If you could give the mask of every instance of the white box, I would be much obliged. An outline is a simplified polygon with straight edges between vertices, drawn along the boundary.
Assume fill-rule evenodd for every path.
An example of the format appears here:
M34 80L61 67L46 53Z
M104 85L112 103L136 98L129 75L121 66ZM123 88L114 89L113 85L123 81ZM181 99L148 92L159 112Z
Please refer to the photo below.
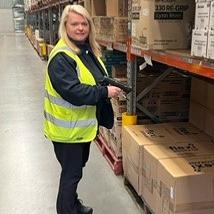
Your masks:
M192 56L205 57L206 59L207 55L207 45L208 35L208 31L206 30L198 30L194 29L192 34L192 38L191 53Z
M208 43L207 48L207 58L210 59L214 59L214 28L213 30L209 30L208 35L208 41L207 45Z
M190 47L191 32L192 26L194 22L195 1L189 0L173 0L168 1L164 0L136 0L132 2L132 45L145 49L186 49Z
M210 19L209 17L210 20L209 25L209 29L210 29L214 30L214 0L211 2L210 13Z
M198 2L196 3L195 18L195 29L208 29L209 25L210 11L211 6L211 2L209 1L205 1L207 2Z

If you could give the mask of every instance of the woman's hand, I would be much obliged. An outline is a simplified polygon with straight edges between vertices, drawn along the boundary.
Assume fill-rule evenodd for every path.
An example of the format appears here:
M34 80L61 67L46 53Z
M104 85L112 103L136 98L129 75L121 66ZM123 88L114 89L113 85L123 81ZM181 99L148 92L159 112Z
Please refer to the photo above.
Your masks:
M113 86L107 86L108 92L108 98L118 97L122 90L120 88Z

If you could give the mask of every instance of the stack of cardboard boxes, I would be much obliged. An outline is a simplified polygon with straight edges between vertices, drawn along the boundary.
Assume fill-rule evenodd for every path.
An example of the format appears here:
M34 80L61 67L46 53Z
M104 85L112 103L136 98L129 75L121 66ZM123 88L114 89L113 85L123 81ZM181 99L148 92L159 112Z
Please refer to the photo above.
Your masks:
M124 175L128 179L135 189L137 193L141 196L155 214L173 214L177 213L188 214L210 214L214 213L214 208L213 204L214 198L214 186L213 182L214 178L214 145L210 137L190 123L164 123L162 124L139 125L131 126L127 126L123 128L122 136L123 162Z
M145 108L161 122L172 121L183 121L188 119L189 111L190 84L190 78L176 73L170 74L162 80L153 88L144 97L140 99L140 95L137 102ZM160 74L157 68L156 73L151 73L145 70L142 75L137 78L137 94L139 94L147 87L151 85Z
M127 32L128 30L128 21L127 17L117 17L99 16L92 17L93 18L96 29L96 35L97 39L112 42L122 42L122 43L126 42L128 34Z
M115 155L118 158L122 156L122 142L121 138L122 122L122 113L126 111L126 100L122 93L121 94L118 98L112 98L111 101L114 113L114 125L112 129L110 130L101 127L100 130L101 133L105 139L106 144L111 148ZM104 51L104 53L103 60L108 70L110 76L111 76L121 82L126 83L127 83L127 77L126 79L127 73L126 56L124 53L116 51Z
M214 121L214 86L213 84L202 79L194 78L192 78L191 92L190 111L190 122L209 135L213 137L214 137L214 131L213 127Z
M96 29L96 35L97 39L98 39L111 42L125 42L127 41L128 31L128 17L127 19L128 13L128 1L126 0L104 0L102 5L100 2L96 2L95 0L91 0L92 4L91 9L91 14L93 17L94 22Z

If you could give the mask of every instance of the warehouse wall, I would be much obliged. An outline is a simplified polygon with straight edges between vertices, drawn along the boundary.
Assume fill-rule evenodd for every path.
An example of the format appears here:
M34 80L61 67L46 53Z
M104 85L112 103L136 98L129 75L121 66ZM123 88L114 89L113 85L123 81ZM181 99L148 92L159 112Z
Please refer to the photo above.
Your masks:
M13 32L14 31L13 24L12 10L13 0L0 0L0 15L1 19L0 24L0 33L11 32Z

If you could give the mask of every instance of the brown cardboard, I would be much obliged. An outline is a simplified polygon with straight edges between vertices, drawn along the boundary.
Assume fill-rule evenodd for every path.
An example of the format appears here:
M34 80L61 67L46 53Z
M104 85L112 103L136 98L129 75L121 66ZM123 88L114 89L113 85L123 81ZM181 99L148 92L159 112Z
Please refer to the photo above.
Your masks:
M47 55L49 56L51 52L54 47L53 45L49 44L47 44Z
M108 129L104 127L100 126L99 128L99 132L107 145L110 147L110 133L109 129Z
M112 68L112 77L115 78L126 78L127 76L127 65L113 65Z
M206 97L207 97L206 107L212 112L214 112L214 84L210 83L207 83L207 93Z
M172 142L174 140L173 139L170 135L164 128L160 129L159 130L159 125L134 125L130 126L126 126L122 128L122 154L123 158L126 157L126 159L129 163L130 164L125 164L123 170L124 170L124 174L133 186L138 194L140 195L140 181L139 181L142 170L142 169L143 147L146 145L150 145L160 143ZM129 169L128 170L127 166L131 165L135 170L138 176L135 175L134 177L130 174L128 173Z
M140 194L139 191L139 174L138 169L135 168L132 162L132 161L129 160L127 156L123 154L123 167L124 177L127 178L130 183L138 194Z
M106 0L106 12L107 16L111 16L126 17L128 16L128 0Z
M196 127L202 130L209 135L209 136L214 137L214 131L213 127L214 121L214 112L203 106L193 101L191 101L190 106L190 117L189 119L190 123L194 124ZM209 102L212 103L212 101Z
M191 88L191 100L197 103L198 103L211 111L213 111L214 113L214 84L207 82L202 79L192 77Z
M135 166L137 168L138 168L140 164L139 159L140 161L140 155L142 148L146 145L150 145L160 143L164 143L173 141L173 139L171 135L166 131L164 127L161 129L159 124L153 125L155 124L150 124L146 125L135 125L127 126L123 127L122 132L122 139L124 146L131 155L131 160Z
M96 29L96 34L97 38L105 41L114 42L123 42L123 43L127 41L128 31L128 18L126 17L114 17L100 16L96 16L98 17L93 17L93 19Z
M187 49L190 45L191 31L191 27L194 21L194 10L195 0L176 0L170 1L140 0L136 0L132 2L132 37L133 45L138 46L145 49Z
M188 214L214 214L214 155L205 156L197 157L192 157L165 159L159 160L157 174L157 188L154 189L157 199L157 207L154 213L163 214L173 214L177 213Z
M92 16L105 16L106 14L106 7L105 0L91 0L91 12Z
M191 100L193 100L193 101L198 103L202 105L206 105L205 104L207 100L207 85L205 81L201 79L193 77L192 76L191 87Z
M186 78L179 75L173 74L175 75L168 75L165 79L160 82L148 93L142 98L137 102L144 107L151 113L157 117L161 122L168 121L180 121L188 119L189 107L190 83L190 78ZM141 93L147 86L153 82L156 77L156 75L143 75L138 79L137 86L137 94Z
M164 144L155 145L147 146L144 149L144 153L143 158L144 156L143 164L142 162L143 168L142 179L140 179L141 185L140 185L143 197L153 211L157 210L156 205L156 201L157 199L155 194L154 193L154 189L157 188L157 176L158 160L163 159L171 158L186 157L191 157L198 156L206 154L214 154L214 144L209 141L208 142L204 141L205 142L184 141L184 142Z
M92 2L91 1L93 0L84 0L84 6L89 13L92 14Z
M199 129L195 126L190 123L182 122L180 122L176 123L164 123L160 125L165 127L167 132L168 132L173 136L175 141L177 142L179 141L192 140L200 142L201 141L209 141L210 139L210 137L205 133L201 130Z
M214 138L214 113L210 111L206 111L205 122L205 126L204 130L207 134L213 138Z
M110 146L116 157L122 157L122 144L121 139L117 139L113 133L110 133Z
M189 117L189 122L196 126L198 128L202 130L205 130L205 122L206 108L203 106L193 101L191 101L190 104L190 108L189 112L190 110Z
M168 143L176 142L193 141L211 141L210 137L192 125L188 123L165 123L161 124L157 124L137 125L133 125L122 127L122 157L126 156L136 170L138 174L138 181L133 182L138 184L135 190L140 196L141 192L140 181L143 170L143 151L145 146L152 145ZM124 168L124 172L126 175L126 168ZM128 178L129 180L134 179L132 178Z
M191 50L191 55L193 56L206 58L207 56L207 47L208 37L208 33L207 29L194 29L192 32Z

